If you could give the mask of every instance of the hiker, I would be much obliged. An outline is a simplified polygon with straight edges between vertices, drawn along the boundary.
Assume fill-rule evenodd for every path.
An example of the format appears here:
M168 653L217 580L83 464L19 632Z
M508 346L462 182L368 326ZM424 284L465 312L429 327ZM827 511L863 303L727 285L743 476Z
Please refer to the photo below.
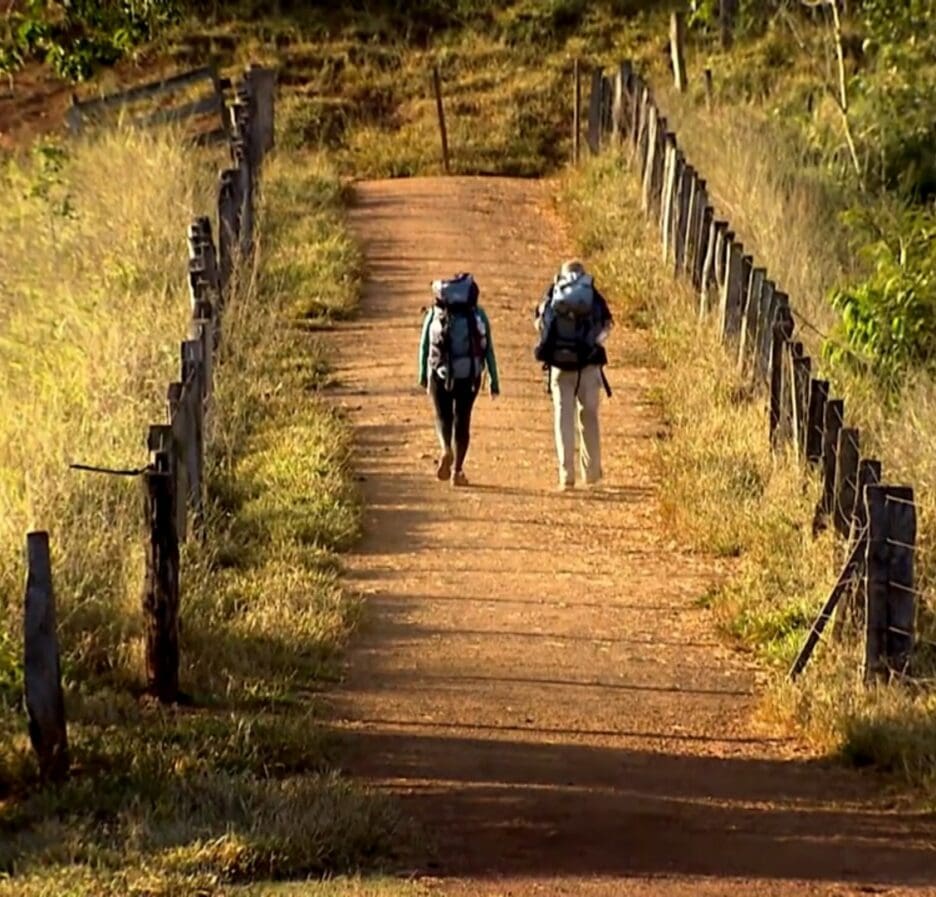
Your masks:
M548 372L548 387L554 404L555 438L559 469L559 487L564 490L575 486L575 433L579 431L581 477L587 485L597 484L602 476L598 411L602 389L611 394L603 369L608 359L604 345L613 322L609 307L580 262L570 261L564 263L536 309L535 320L539 338L534 354Z
M478 305L479 289L472 276L464 272L446 280L432 282L434 305L425 313L419 351L419 385L427 390L434 404L436 429L442 452L437 465L437 478L459 487L469 485L463 467L469 447L471 412L486 369L490 380L490 394L493 399L499 394L499 382L489 320L483 309Z

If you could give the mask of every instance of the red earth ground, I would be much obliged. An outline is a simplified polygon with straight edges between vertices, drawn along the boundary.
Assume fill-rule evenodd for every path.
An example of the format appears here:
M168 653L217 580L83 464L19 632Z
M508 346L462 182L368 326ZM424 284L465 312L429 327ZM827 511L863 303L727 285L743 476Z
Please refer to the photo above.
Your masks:
M364 539L349 561L349 585L366 594L369 618L350 655L346 681L330 699L351 774L398 799L423 833L400 863L434 890L453 895L760 895L936 892L933 820L889 804L878 778L811 757L798 740L756 722L758 674L745 657L723 646L699 600L716 576L710 561L678 549L662 525L652 453L661 422L648 393L655 380L640 333L616 329L610 375L616 393L603 409L606 482L599 490L557 493L550 404L532 356L531 308L568 245L548 206L548 184L533 181L448 178L358 184L352 223L365 248L370 269L360 319L338 331L335 401L350 414L357 433L359 475L366 503ZM432 476L436 448L426 396L415 387L418 332L431 278L470 269L481 285L502 372L502 398L479 398L467 471L472 487L457 491Z

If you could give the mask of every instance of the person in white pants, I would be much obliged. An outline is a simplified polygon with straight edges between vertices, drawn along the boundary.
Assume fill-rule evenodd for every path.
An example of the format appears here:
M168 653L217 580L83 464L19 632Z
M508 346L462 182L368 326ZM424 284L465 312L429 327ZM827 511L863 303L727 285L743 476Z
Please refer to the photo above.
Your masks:
M604 346L613 322L607 303L594 286L581 263L572 261L564 264L537 308L535 323L541 339L535 355L549 370L549 386L554 406L555 424L555 440L559 470L559 487L564 490L574 488L576 480L576 431L580 442L579 468L581 479L588 485L598 484L602 477L599 413L601 394L607 387L602 369L608 360ZM571 284L578 284L579 294L592 296L584 300L576 322L557 313L555 297Z

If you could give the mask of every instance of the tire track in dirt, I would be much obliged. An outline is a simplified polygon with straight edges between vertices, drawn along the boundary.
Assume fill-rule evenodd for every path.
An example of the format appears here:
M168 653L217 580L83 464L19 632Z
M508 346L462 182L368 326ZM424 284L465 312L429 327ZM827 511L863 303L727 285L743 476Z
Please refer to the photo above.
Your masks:
M531 306L568 248L548 206L548 184L508 179L447 178L359 183L351 221L367 253L369 272L359 321L338 329L335 401L349 412L356 429L359 473L366 502L364 538L349 560L349 584L368 596L367 622L352 648L346 681L331 698L334 723L343 733L349 772L392 794L424 828L427 843L402 861L451 894L853 894L872 885L893 893L936 886L936 856L928 820L891 810L875 797L875 782L855 772L808 760L795 742L758 727L752 717L756 675L744 659L720 645L698 601L714 578L712 567L672 545L660 522L651 454L659 423L647 392L653 381L639 334L617 327L611 348L614 398L603 407L606 484L596 492L557 493L550 404L532 354ZM473 486L459 492L433 478L435 443L427 397L414 387L419 326L431 279L460 270L474 271L489 315L502 376L502 398L479 398L467 471Z

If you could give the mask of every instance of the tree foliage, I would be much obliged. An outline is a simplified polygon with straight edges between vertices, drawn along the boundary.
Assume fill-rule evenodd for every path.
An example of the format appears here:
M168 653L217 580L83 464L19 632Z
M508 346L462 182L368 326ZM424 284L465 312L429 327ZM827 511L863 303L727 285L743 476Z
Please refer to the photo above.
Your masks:
M21 11L12 11L9 16L6 39L0 50L0 70L12 71L31 59L48 63L58 75L72 81L81 81L89 77L98 66L113 64L139 44L151 38L159 28L177 19L180 5L174 0L122 0L118 2L94 2L90 0L28 0Z

